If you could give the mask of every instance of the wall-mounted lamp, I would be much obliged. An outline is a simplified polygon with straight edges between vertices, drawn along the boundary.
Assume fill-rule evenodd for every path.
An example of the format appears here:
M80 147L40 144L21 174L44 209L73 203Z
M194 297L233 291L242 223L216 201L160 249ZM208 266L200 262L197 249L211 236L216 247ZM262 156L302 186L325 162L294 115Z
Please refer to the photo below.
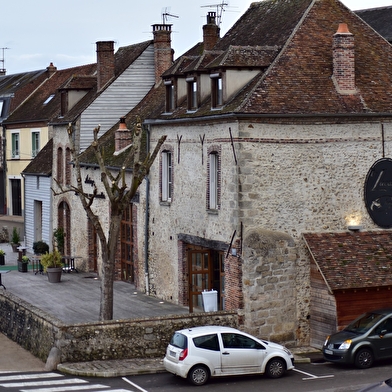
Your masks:
M347 226L348 230L356 232L362 230L363 228L363 226L359 225L349 225Z

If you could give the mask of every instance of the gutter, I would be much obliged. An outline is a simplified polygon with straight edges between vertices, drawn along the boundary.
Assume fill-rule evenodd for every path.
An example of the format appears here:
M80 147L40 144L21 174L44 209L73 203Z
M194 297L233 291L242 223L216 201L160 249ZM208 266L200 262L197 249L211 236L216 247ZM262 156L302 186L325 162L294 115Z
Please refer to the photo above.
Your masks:
M365 118L373 118L392 117L392 112L385 113L340 113L336 114L328 113L302 114L284 114L274 113L270 114L250 113L232 113L217 115L184 118L152 119L146 119L143 123L150 125L156 125L172 123L184 123L203 122L213 120L239 119L278 118L349 118L353 118L357 117L362 119Z
M148 257L149 249L149 209L150 187L150 183L148 174L145 178L146 182L146 198L145 221L144 244L145 261L144 265L145 273L145 285L146 295L150 295L149 288L149 255ZM146 143L147 155L150 151L150 126L146 126L146 132L147 138Z

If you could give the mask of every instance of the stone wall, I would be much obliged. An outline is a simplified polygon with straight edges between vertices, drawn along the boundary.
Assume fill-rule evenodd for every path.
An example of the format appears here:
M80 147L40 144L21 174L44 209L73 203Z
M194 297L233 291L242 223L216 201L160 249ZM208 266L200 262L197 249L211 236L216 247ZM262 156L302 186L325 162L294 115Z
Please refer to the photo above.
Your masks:
M243 266L243 287L244 297L245 329L250 333L256 336L262 336L267 339L285 344L292 347L296 345L296 330L297 324L295 278L296 262L296 248L294 240L288 234L260 229L253 229L246 232L244 238L244 258L246 262Z
M85 361L130 358L163 357L167 345L173 332L180 329L200 325L223 325L237 327L237 312L194 313L186 315L179 315L162 317L150 319L139 319L67 325L55 318L11 294L5 292L0 298L0 311L2 315L0 322L0 331L39 358L45 362L52 347L58 348L61 353L60 363Z

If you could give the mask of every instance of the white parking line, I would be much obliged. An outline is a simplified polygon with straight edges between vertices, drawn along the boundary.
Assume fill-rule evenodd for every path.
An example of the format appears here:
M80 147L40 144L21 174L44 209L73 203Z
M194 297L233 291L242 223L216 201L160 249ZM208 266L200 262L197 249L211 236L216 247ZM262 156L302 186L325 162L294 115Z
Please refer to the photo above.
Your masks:
M318 379L325 378L331 378L335 376L333 375L318 376L302 371L295 368L293 370L299 373L309 376L310 377L303 378L301 379L306 380Z
M148 392L148 391L140 387L136 384L127 379L128 378L123 377L122 379L126 382L133 386L139 390L143 392Z

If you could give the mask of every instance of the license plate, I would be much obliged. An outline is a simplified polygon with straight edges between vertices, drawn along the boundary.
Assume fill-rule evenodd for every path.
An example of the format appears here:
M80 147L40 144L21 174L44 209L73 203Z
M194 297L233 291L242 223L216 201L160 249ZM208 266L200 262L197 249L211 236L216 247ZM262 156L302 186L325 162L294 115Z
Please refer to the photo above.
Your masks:
M169 352L170 356L175 357L176 357L176 352L170 350Z
M333 355L333 351L328 349L325 349L324 352L329 355Z

